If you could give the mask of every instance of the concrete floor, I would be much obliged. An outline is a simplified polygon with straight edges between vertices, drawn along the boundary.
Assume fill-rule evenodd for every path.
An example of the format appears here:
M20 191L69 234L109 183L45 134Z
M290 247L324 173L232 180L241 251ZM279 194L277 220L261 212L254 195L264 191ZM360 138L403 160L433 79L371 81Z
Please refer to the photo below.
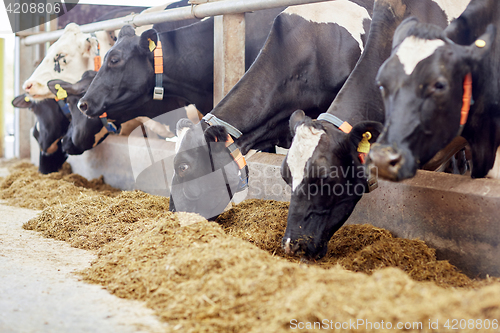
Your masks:
M64 242L43 238L35 232L25 230L21 228L22 224L39 213L35 211L8 206L0 203L0 333L17 332L163 332L169 330L168 324L159 322L151 310L143 306L142 302L125 300L115 297L97 285L92 285L82 282L73 272L85 269L96 256L91 252L73 248Z

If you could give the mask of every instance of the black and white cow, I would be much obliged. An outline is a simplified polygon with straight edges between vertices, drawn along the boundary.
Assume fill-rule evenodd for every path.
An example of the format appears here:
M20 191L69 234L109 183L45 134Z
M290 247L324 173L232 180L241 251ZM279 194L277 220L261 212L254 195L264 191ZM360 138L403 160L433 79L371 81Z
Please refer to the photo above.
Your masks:
M292 192L286 230L283 239L283 246L288 254L299 254L308 259L318 259L326 254L328 242L333 235L345 222L364 193L370 190L363 163L370 146L377 138L383 128L384 112L383 103L375 79L378 69L391 52L391 41L395 30L405 17L413 15L445 27L449 22L445 10L432 1L412 0L376 0L370 32L366 48L358 63L327 112L314 121L299 111L294 113L290 119L290 128L294 136L293 142L287 156L282 165L282 177L292 188ZM454 1L453 9L460 4Z
M194 105L204 114L210 111L213 105L213 31L214 21L212 17L192 25L174 30L157 34L155 30L146 31L138 37L129 25L122 28L117 42L106 56L102 67L86 93L80 101L79 106L80 110L90 117L96 117L106 112L110 118L116 118L124 107L137 108L153 99L153 92L155 85L155 75L153 66L154 58L150 45L158 46L158 35L161 39L163 58L163 81L164 95L179 97ZM248 36L246 48L246 68L248 68L261 48L269 32L272 22L279 9L246 13L246 32Z
M58 171L66 160L67 156L62 149L60 140L65 134L68 128L70 122L67 115L55 100L49 99L36 103L25 93L16 97L12 102L15 107L22 108L27 108L33 111L37 119L35 126L33 130L33 135L37 141L40 147L39 162L39 171L44 174Z
M440 28L423 24L413 19L405 21L394 37L394 48L390 57L380 69L377 79L381 88L386 110L386 122L384 131L369 155L371 165L377 168L380 177L395 181L413 177L417 168L425 163L438 151L459 135L463 136L470 144L472 155L471 177L484 177L493 166L495 159L495 153L500 144L500 82L499 33L494 31L500 27L500 5L499 1L473 0L463 14L444 31Z
M298 108L303 108L310 116L316 116L327 109L347 78L364 48L371 19L372 0L363 2L364 6L345 0L334 1L290 7L276 17L268 38L260 54L242 78L213 110L207 116L202 124L194 126L188 120L178 124L181 141L174 162L175 171L171 193L171 210L194 211L208 218L219 215L232 198L224 186L217 186L221 190L214 196L214 182L225 182L222 169L212 165L211 161L226 160L230 165L224 164L228 187L233 195L241 180L230 171L237 172L227 150L220 143L226 142L229 132L244 155L251 149L267 149L277 144L288 148L292 139L287 125L289 117Z

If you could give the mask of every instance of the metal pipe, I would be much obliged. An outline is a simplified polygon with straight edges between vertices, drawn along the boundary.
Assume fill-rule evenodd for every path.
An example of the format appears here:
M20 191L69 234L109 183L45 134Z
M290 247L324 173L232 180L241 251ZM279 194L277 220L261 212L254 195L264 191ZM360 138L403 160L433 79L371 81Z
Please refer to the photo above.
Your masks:
M141 14L134 14L119 18L97 22L80 26L82 32L86 33L101 30L114 30L119 29L126 24L130 24L136 27L170 21L175 21L194 18L202 18L211 16L240 13L274 8L279 7L328 1L332 0L229 0L206 3L166 10L160 12ZM51 32L28 36L22 39L22 43L27 46L56 40L63 34L63 30L57 30Z

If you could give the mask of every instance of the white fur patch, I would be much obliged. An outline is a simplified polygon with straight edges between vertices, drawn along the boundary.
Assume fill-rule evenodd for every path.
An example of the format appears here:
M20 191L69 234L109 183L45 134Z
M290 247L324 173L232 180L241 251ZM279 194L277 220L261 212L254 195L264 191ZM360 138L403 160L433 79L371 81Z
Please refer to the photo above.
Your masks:
M417 38L414 36L409 36L401 43L396 53L396 57L397 56L404 67L405 72L407 75L411 75L417 65L423 60L430 56L435 52L437 48L444 45L444 41L436 39L437 40L429 40Z
M94 69L94 59L97 49L97 41L92 38L90 34L85 34L80 31L80 27L74 23L70 23L66 27L61 37L53 44L49 48L44 58L32 74L23 84L23 89L32 96L34 100L38 101L47 98L55 98L55 95L48 89L47 84L49 80L59 79L71 83L75 83L80 80L82 75L85 71ZM108 35L105 31L98 31L96 34L101 48L100 52L102 60L110 47L109 42L106 42ZM62 54L65 57L59 60L60 72L55 71L55 64L54 60Z
M443 10L447 16L448 24L454 19L460 16L462 13L466 8L470 1L471 0L434 0Z
M291 146L288 153L287 162L289 168L292 176L292 190L293 192L303 180L304 176L304 169L308 160L311 158L322 136L326 132L302 124L296 128L296 132Z
M496 152L496 154L494 164L491 170L488 172L487 177L489 178L500 179L500 147L499 147Z
M317 23L335 23L345 28L359 44L361 51L363 51L363 42L361 37L365 32L363 23L364 19L372 20L366 9L348 0L336 0L326 2L307 4L288 7L284 12L288 14L295 14L300 16L309 21Z

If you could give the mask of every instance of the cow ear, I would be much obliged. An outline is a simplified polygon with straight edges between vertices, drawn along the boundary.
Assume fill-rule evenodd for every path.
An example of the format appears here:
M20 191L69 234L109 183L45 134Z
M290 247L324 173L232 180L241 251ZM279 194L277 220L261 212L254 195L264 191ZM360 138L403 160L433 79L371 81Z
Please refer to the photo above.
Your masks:
M118 39L125 37L129 37L134 36L136 35L135 30L131 25L124 25L120 30L118 37Z
M224 126L216 125L215 126L211 126L206 129L204 133L206 142L226 142L228 135L228 133Z
M23 94L16 97L12 100L12 104L14 107L21 108L31 108L33 103L29 96L27 94Z
M375 143L378 137L383 130L384 127L382 123L373 121L365 121L359 123L355 125L349 133L347 139L355 148L356 155L363 148L363 144L366 144L366 140L371 144ZM368 148L369 151L370 146L364 148ZM367 153L367 151L361 151Z
M139 46L141 50L142 51L146 53L152 53L156 47L158 41L157 40L157 31L153 29L151 29L146 31L141 34L140 39Z
M466 47L467 58L473 60L471 61L477 62L481 61L484 57L484 56L488 54L491 48L496 36L496 28L493 24L489 24L487 28L485 33L478 38L474 43Z
M415 17L409 17L402 21L402 22L397 28L394 34L392 46L393 49L399 45L404 39L410 35L410 30L414 27L419 23L418 19Z
M68 94L72 94L72 95L76 94L72 84L62 80L50 80L47 84L48 87L51 92L57 96L58 96L58 92L63 91L64 91Z
M179 120L176 125L176 136L179 137L180 137L182 132L193 127L193 125L194 125L192 121L186 118L183 118Z
M84 56L89 57L94 55L97 54L98 46L98 42L97 38L91 37L89 37L85 40L83 50L84 48L83 54Z
M293 138L294 135L295 137L295 131L296 127L303 123L306 119L307 118L303 110L296 110L291 116L289 122L290 130Z
M90 85L97 72L93 71L86 71L83 75L81 80L74 84L61 80L51 80L47 83L48 89L58 97L58 93L61 89L70 95L81 95L85 93Z

